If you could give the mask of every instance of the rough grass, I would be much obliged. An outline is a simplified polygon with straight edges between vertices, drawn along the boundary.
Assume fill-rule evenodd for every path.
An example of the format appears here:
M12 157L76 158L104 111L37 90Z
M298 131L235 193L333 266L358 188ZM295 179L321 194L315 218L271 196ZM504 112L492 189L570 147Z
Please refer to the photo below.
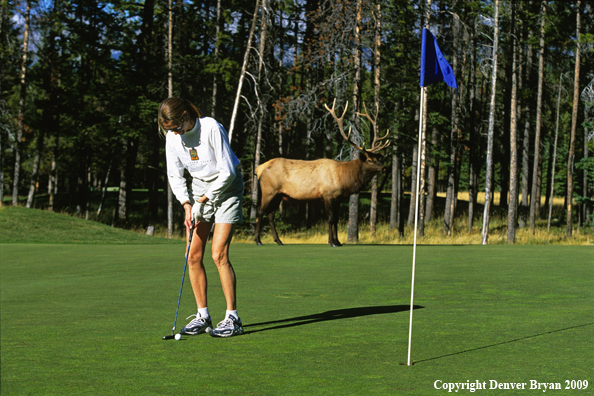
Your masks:
M528 228L516 229L516 244L523 245L590 245L594 244L594 234L591 229L575 228L571 238L566 238L565 228L557 227L552 227L550 233L547 229L546 222L539 221L533 235ZM438 218L425 226L425 236L417 238L417 244L439 245L460 244L465 245L482 244L482 223L475 222L472 232L468 232L467 220L460 218L455 219L454 230L451 236L445 236L443 232L443 218ZM391 230L388 223L377 223L375 236L371 236L369 223L360 224L358 244L414 244L414 228L405 227L403 236L399 236L397 230ZM283 243L290 244L328 244L328 229L326 224L319 223L309 229L284 232L279 235ZM500 217L495 217L490 220L489 244L507 244L507 220ZM346 221L340 221L338 228L338 237L342 244L347 243L347 233L348 225ZM236 242L253 243L253 237L248 234L239 234L235 236ZM265 232L261 238L264 244L274 243L268 227L266 225Z

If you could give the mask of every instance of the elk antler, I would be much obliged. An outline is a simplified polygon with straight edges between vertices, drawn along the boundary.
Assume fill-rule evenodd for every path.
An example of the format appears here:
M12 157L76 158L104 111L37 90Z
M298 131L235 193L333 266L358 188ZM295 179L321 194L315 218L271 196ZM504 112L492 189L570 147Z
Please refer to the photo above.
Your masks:
M389 129L383 138L378 138L377 129L376 123L379 112L379 104L376 105L376 114L374 119L372 119L366 107L364 102L363 104L365 110L365 114L361 113L357 113L358 115L366 117L370 122L373 128L373 132L374 136L371 148L368 152L376 153L385 148L390 144L389 140L383 143L379 143L383 140L387 138L389 134Z
M343 119L345 115L348 108L348 100L345 106L345 108L341 117L339 119L336 115L334 107L335 107L336 99L334 99L332 108L331 109L325 104L324 106L333 117L336 121L339 127L340 132L344 139L348 141L353 147L361 151L365 151L365 149L364 148L357 145L353 142L350 139L350 128L349 131L348 137L345 133L343 127Z

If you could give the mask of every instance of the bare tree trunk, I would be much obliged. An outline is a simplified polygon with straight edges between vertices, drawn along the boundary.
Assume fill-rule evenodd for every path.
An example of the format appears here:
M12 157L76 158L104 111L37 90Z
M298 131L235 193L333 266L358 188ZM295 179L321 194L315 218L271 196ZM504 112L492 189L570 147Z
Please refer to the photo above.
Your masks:
M217 68L213 74L213 88L211 110L211 117L216 119L217 94L218 84L218 73L219 50L220 46L221 16L221 0L217 0L217 7L216 18L215 33L214 56L214 62Z
M168 5L168 46L167 50L168 64L168 97L173 97L173 65L172 61L173 43L173 21L172 0L169 0ZM174 230L173 201L173 193L167 177L165 175L165 180L167 191L167 235L168 239L172 239Z
M591 197L590 191L590 187L588 181L588 169L583 168L583 197ZM583 143L583 157L585 161L589 158L588 137L588 128L584 126ZM584 222L589 218L592 210L591 204L584 203L582 206L582 218ZM586 105L584 108L584 122L587 123L589 122L588 108Z
M479 141L478 134L476 130L477 126L476 119L478 118L479 108L477 101L477 93L479 89L476 85L476 35L474 31L471 41L471 55L470 78L470 139L469 143L470 147L476 147ZM468 233L472 232L474 216L474 205L476 201L476 195L478 191L477 164L477 149L469 151L469 185L468 189L469 193L468 210Z
M415 202L417 191L416 182L416 178L418 162L418 140L413 146L411 172L411 199L409 205L409 209L407 222L407 226L411 228L414 224L415 218ZM418 114L419 109L417 109Z
M446 197L446 206L444 216L444 222L443 233L451 237L453 229L455 210L457 195L457 191L456 187L457 179L458 145L458 130L459 126L458 107L458 95L452 95L451 102L451 112L452 120L450 138L450 162L448 168L448 183ZM458 65L459 27L460 23L459 19L456 15L454 18L454 38L453 49L454 53L452 66L454 75L458 74Z
M395 150L392 156L392 186L391 195L390 218L390 229L393 230L400 226L401 220L400 216L401 212L401 201L402 194L401 171L400 158Z
M105 178L100 201L99 206L97 211L97 215L98 219L101 214L105 198L106 191L108 186L109 178L110 175L113 162L113 150L110 156L110 160Z
M20 86L19 109L17 124L17 140L15 144L15 161L13 182L12 205L14 206L18 205L18 190L19 184L22 143L24 125L26 92L26 82L27 58L30 30L30 12L31 4L30 0L27 0L26 5L25 23L23 37L23 46L20 79Z
M543 0L541 4L541 24L539 58L538 86L536 118L536 126L534 150L533 177L530 208L530 232L534 235L536 218L539 217L540 201L540 182L541 184L540 171L541 162L540 155L540 141L541 127L544 73L545 30L545 21L547 1Z
M482 233L482 244L486 245L488 241L489 214L491 201L491 191L493 160L493 140L495 119L496 101L497 66L498 45L499 37L499 25L498 21L499 17L499 0L495 0L494 32L493 45L493 61L491 87L491 95L487 152L487 163L485 187L485 200Z
M44 130L42 129L39 133L37 140L35 155L33 163L33 169L31 174L31 178L30 185L26 207L30 208L32 207L35 194L37 188L38 180L39 170L41 159L41 153L43 148L44 140Z
M55 146L53 150L53 156L49 178L48 185L48 192L49 196L48 211L53 212L54 210L55 196L57 188L57 148L59 140L57 136Z
M439 162L437 158L429 153L437 146L439 134L438 135L438 129L434 126L432 126L431 141L431 146L426 151L427 163L429 163L427 174L427 192L425 212L425 222L430 222L433 216L433 208L436 195L436 187L437 175L439 167Z
M260 8L260 0L256 0L256 3L254 13L250 30L242 67L233 109L228 133L229 141L230 145L232 141L234 127L237 115L238 108L241 95L241 91L247 68L249 57L250 52L257 19L258 12Z
M354 130L359 131L359 122L360 124L358 113L360 105L361 58L361 38L362 0L357 0L356 4L357 10L355 33L355 48L354 61L355 75L353 83L353 122L355 126ZM349 203L348 240L349 243L358 243L358 215L359 193L350 195ZM352 148L351 151L351 159L355 159L359 154L356 149Z
M571 133L567 169L567 210L566 233L566 237L568 238L572 237L573 193L574 188L573 183L573 170L575 151L575 146L577 126L577 121L579 98L579 89L580 57L580 33L581 23L580 19L581 1L578 1L577 5L576 30L577 40L575 65L574 88Z
M381 67L380 69L381 54L380 50L381 42L381 4L378 0L374 14L375 22L375 35L374 50L375 54L374 61L374 99L376 111L376 117L378 116L380 105L380 75ZM377 175L372 178L371 193L370 224L370 232L371 236L375 236L376 232L377 214L378 188L378 177Z
M509 207L508 205L507 240L508 244L515 244L517 217L518 193L518 174L517 125L517 78L518 74L517 70L517 46L515 36L515 22L516 8L515 3L512 3L511 30L512 54L512 71L510 115L510 176L509 180L510 188ZM500 198L505 200L505 197Z
M424 227L425 223L424 219L425 203L425 179L426 157L426 136L427 114L427 101L428 103L427 87L422 87L425 91L424 95L422 95L423 99L422 125L421 128L421 143L420 168L419 198L418 219L418 237L424 237Z
M559 127L560 113L560 98L562 83L562 79L563 73L560 74L559 82L557 104L556 113L557 111L556 120L556 128L554 142L553 155L551 169L551 185L549 203L549 209L547 225L547 231L550 232L552 212L554 192L555 168L556 159L557 151L557 147Z
M521 193L521 201L519 211L519 228L526 228L529 209L530 168L530 159L529 155L530 151L530 131L531 127L530 122L531 118L530 101L527 100L524 107L524 117L525 121L524 126L524 132L522 148L522 170ZM526 62L526 68L525 81L527 86L531 86L532 64L532 45L527 45ZM534 36L531 29L528 36Z
M259 50L260 55L258 68L257 85L255 88L257 90L256 94L259 111L256 113L259 114L256 141L255 140L254 163L253 169L255 170L260 165L260 157L262 137L262 131L266 108L265 110L266 103L263 102L261 94L261 89L264 85L261 82L267 30L268 8L268 0L262 0L262 11ZM255 219L257 214L258 190L259 192L257 175L254 170L252 177L252 190L251 197L252 201L251 205L250 218Z

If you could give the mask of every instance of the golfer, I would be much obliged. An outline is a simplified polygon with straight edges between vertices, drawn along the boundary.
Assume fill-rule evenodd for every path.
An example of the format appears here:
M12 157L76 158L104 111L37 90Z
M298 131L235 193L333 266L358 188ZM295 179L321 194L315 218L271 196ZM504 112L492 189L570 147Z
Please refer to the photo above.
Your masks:
M236 300L236 278L234 270L229 259L229 251L235 224L241 224L243 220L242 210L243 182L238 159L231 149L225 128L212 118L206 117L201 118L198 110L193 104L186 100L178 98L169 98L161 103L158 113L159 132L166 138L166 155L168 179L173 192L185 209L185 224L188 238L193 220L196 224L188 258L189 275L198 310L193 319L179 333L186 335L195 335L207 332L214 337L228 337L244 333L242 323L237 313ZM213 330L207 302L207 278L203 262L206 244L213 222L214 230L212 241L212 258L218 270L227 307L225 318ZM191 188L188 188L184 175L184 169L188 171L192 179Z

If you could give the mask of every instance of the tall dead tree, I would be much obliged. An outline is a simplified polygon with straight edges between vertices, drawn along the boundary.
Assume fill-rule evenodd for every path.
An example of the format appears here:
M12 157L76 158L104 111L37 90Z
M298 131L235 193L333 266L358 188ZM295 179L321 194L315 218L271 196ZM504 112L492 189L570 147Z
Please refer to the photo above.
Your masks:
M556 125L554 142L552 162L551 169L551 184L549 204L549 209L547 225L547 231L550 232L554 192L555 168L557 152L557 147L559 127L560 113L560 101L562 84L562 80L563 74L560 74L559 83L557 100L556 111Z
M262 73L264 58L264 54L266 47L266 40L268 25L268 0L262 0L262 6L260 32L259 46L258 50L259 54L258 69L256 82L255 86L257 103L257 109L256 113L258 117L254 153L254 162L253 169L256 169L260 164L262 141L263 125L266 112L266 104L262 95L262 90L265 86L262 82ZM250 214L250 218L255 219L257 215L258 195L258 181L256 173L253 171L251 195L252 202Z
M449 158L446 200L446 204L444 216L443 233L446 235L451 236L453 230L455 210L457 197L457 187L456 189L458 174L458 152L459 120L458 103L459 105L458 95L452 95L451 100L451 122L450 145L449 149L450 153ZM454 17L454 32L453 49L454 53L452 66L454 75L458 74L458 55L460 20L456 14Z
M374 54L374 101L376 112L376 118L378 117L380 105L380 74L381 68L380 64L381 58L381 53L380 49L381 45L381 4L379 0L375 6L375 11L373 14L375 22ZM373 177L371 184L371 196L370 219L370 232L371 236L374 236L376 232L377 212L378 190L378 177L377 175Z
M356 18L354 44L355 48L353 56L354 71L353 90L353 114L352 121L355 126L355 131L360 131L360 121L357 111L358 112L360 105L361 61L361 31L362 9L362 0L357 0L356 5L357 14ZM358 243L358 217L359 193L350 195L349 204L348 237L347 240L350 243ZM351 147L351 159L354 160L360 156L358 150Z
M258 12L260 8L260 0L256 0L255 10L253 15L252 22L244 55L243 63L238 84L237 91L235 99L228 133L230 145L232 142L233 133L241 96L241 92L246 73L249 60L250 53L252 49L252 44L257 18Z
M491 89L491 96L487 148L487 152L485 190L485 200L482 231L482 244L485 245L488 243L488 232L491 197L493 158L493 140L495 119L496 103L497 66L498 45L499 37L499 0L495 0L495 5L493 47L492 66Z
M573 210L573 193L574 189L573 182L573 170L575 151L579 97L579 85L580 63L580 19L581 1L577 1L576 32L576 48L575 63L574 82L573 103L572 116L571 133L567 167L567 208L566 231L566 237L569 238L572 236Z
M539 217L540 207L541 183L540 172L541 160L540 155L542 112L544 73L545 33L545 21L547 1L543 0L541 3L541 26L540 35L539 58L538 85L537 94L536 127L534 149L533 178L531 194L530 213L530 232L534 235L536 218Z
M517 143L518 139L517 116L517 84L518 80L517 61L518 52L517 43L515 37L515 26L516 4L512 3L511 31L512 53L512 70L510 116L510 175L509 179L510 189L510 193L508 210L507 235L507 242L511 244L515 243L517 217L518 195L518 156ZM506 197L501 197L502 201Z
M17 138L14 151L15 157L15 161L13 182L12 205L14 206L18 205L18 194L20 177L21 157L25 115L26 85L27 59L30 31L30 24L31 4L30 0L27 0L26 4L25 21L23 37L23 47L21 59L20 84L19 106L18 110L17 129Z
M168 0L168 17L167 58L168 80L168 97L173 97L173 64L172 60L173 46L173 9L172 0ZM168 225L167 230L167 235L168 239L172 239L174 230L173 211L173 193L167 178L166 177L167 193L167 221Z
M214 63L218 66L220 45L221 45L221 20L222 22L221 13L222 9L221 4L221 0L217 0L216 22L215 29L214 55ZM211 117L216 119L216 114L218 87L218 77L219 73L217 66L217 70L213 73L213 87L211 109Z
M531 109L531 100L525 100L523 113L525 122L524 123L524 130L522 146L522 162L521 195L521 200L519 210L519 228L525 228L526 226L529 212L530 200L529 202L530 188L530 140L531 120L532 116ZM526 50L525 83L527 86L531 86L532 76L533 51L532 47L529 43ZM529 30L529 36L533 36L533 31Z

